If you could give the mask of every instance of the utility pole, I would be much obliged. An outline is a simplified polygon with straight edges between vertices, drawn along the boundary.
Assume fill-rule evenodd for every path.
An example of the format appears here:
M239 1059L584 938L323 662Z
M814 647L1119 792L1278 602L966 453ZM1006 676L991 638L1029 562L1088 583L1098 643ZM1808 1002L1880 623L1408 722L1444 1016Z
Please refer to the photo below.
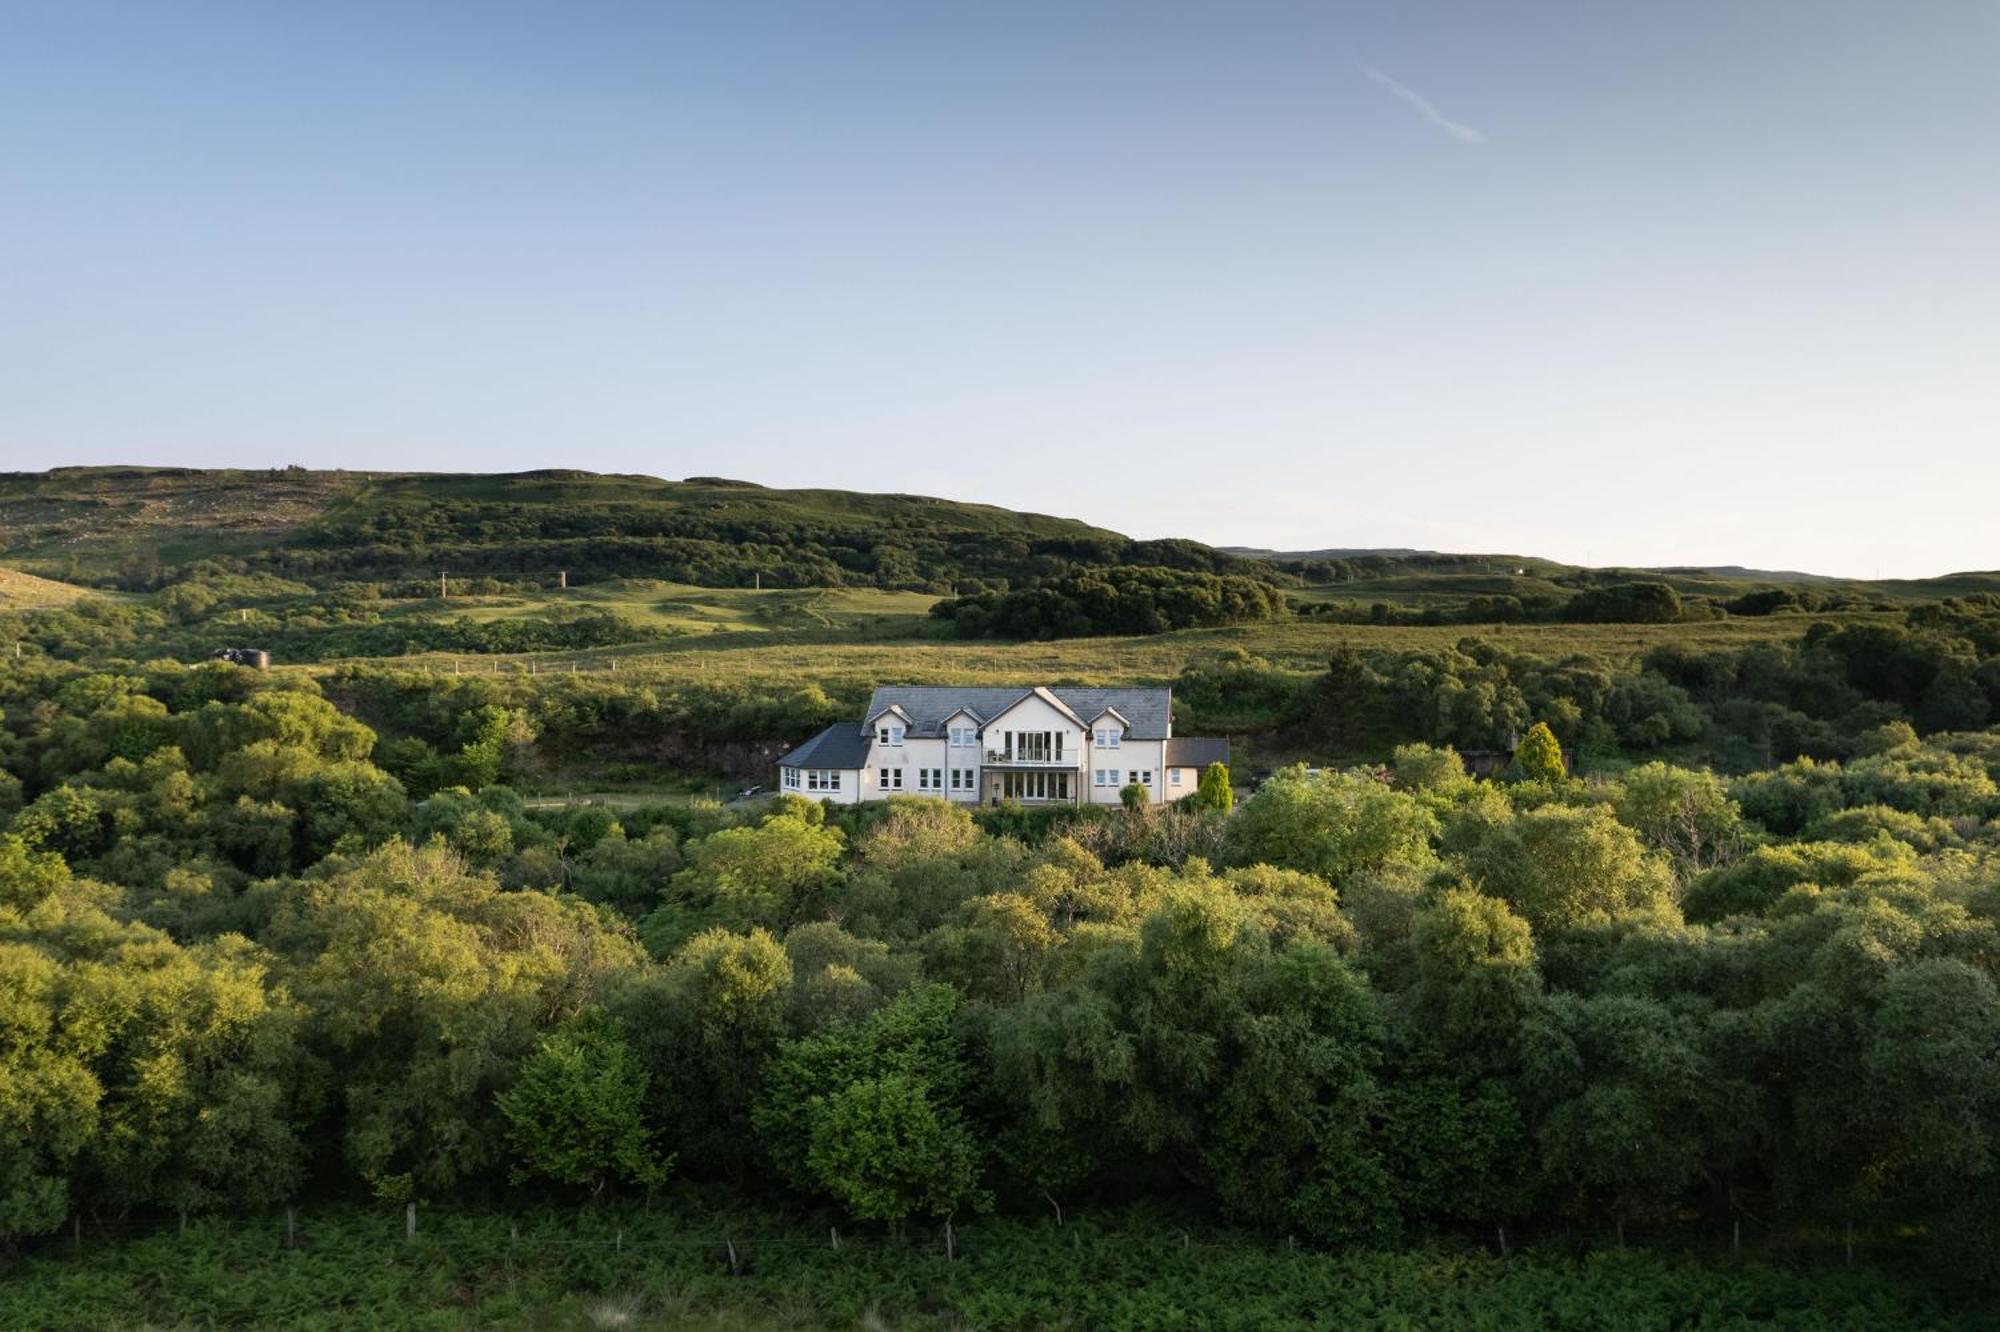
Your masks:
M761 590L761 571L757 571L753 573L753 586L754 590Z
M559 571L559 590L567 590L567 570Z

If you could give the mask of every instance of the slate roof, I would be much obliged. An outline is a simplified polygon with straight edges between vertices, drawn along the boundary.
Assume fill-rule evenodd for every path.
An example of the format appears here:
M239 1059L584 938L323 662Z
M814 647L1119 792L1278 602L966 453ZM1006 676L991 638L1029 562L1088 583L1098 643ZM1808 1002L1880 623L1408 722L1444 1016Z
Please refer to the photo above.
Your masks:
M1214 762L1229 763L1230 743L1226 738L1170 738L1164 747L1163 766L1204 768Z
M962 707L972 710L985 724L1034 691L1034 687L877 686L863 717L871 719L898 704L911 719L910 735L922 738L943 735L947 719ZM1167 688L1083 688L1063 686L1042 690L1086 722L1094 719L1107 708L1114 708L1127 722L1130 737L1142 740L1166 739L1170 732L1171 690Z
M866 765L868 753L868 737L850 724L836 723L805 742L778 760L779 766L820 769L859 769Z

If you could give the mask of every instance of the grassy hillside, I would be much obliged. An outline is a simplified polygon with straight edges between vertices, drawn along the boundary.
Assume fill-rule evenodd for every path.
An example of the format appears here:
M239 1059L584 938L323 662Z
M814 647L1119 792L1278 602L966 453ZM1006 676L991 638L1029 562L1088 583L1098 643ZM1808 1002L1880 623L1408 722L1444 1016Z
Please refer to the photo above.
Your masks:
M1474 597L1567 598L1579 588L1621 581L1663 581L1682 596L1726 601L1757 589L1786 588L1827 598L1891 604L2000 592L2000 571L1964 571L1927 579L1864 580L1735 566L1633 568L1576 566L1534 557L1500 554L1464 554L1416 550L1330 549L1291 552L1226 546L1228 553L1306 576L1314 584L1299 594L1305 600L1370 602L1383 601L1417 606L1457 604ZM1317 581L1331 573L1335 581Z
M164 568L210 557L253 554L281 544L365 483L364 473L277 469L259 471L103 467L0 474L0 557L18 567L49 576L108 580L130 561L151 551Z
M927 625L927 613L936 598L925 593L865 588L709 588L645 579L616 579L559 590L536 590L518 594L453 600L453 617L479 623L537 619L560 607L592 607L616 613L633 624L668 634L738 632L766 635L793 631L809 633L851 631L872 636L891 636L900 631L914 632Z
M228 570L275 573L315 581L435 577L436 571L553 581L561 570L577 581L621 575L674 578L710 586L871 584L888 588L950 592L955 581L1033 577L1075 562L1227 565L1231 558L1192 543L1141 543L1078 521L926 497L769 488L721 479L668 480L562 471L485 475L69 467L42 473L0 474L0 559L42 575L150 586L211 560Z
M67 606L86 598L101 595L93 590L0 567L0 610L12 610Z
M614 579L652 579L712 588L870 587L942 597L1054 576L1076 566L1151 565L1215 572L1252 572L1290 585L1303 600L1447 607L1494 595L1559 604L1581 588L1635 578L1667 582L1683 596L1725 601L1754 589L1788 587L1857 603L1889 604L2000 591L2000 572L1969 572L1936 579L1868 582L1738 568L1586 569L1531 556L1334 548L1300 552L1213 548L1190 541L1138 541L1077 520L921 496L773 488L718 478L666 479L558 470L495 474L95 467L0 474L0 562L46 578L141 590L226 572L274 575L319 586L352 581L388 585L435 579L439 571L532 589L567 572L574 586ZM664 621L697 628L737 622L737 611L693 607Z
M1153 635L1025 643L883 640L850 630L776 635L754 630L722 631L605 648L465 658L442 652L299 667L321 675L346 663L507 675L552 685L576 672L616 673L621 680L671 686L733 684L768 691L812 683L838 699L859 701L876 683L1121 685L1169 683L1187 667L1247 654L1302 678L1323 671L1330 656L1343 645L1374 653L1450 648L1472 633L1505 649L1553 658L1591 656L1616 669L1630 669L1646 651L1668 643L1705 651L1788 641L1800 632L1796 619L1769 618L1680 625L1529 625L1480 627L1343 625L1294 622Z

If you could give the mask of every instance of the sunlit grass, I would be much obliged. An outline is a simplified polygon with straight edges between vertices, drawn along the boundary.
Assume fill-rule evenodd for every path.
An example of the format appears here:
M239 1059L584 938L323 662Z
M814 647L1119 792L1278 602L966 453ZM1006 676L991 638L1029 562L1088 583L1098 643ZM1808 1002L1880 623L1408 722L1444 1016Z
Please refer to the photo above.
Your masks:
M1185 666L1242 651L1301 674L1320 670L1337 647L1391 651L1449 647L1471 636L1500 648L1547 657L1586 655L1627 667L1654 647L1671 644L1699 652L1793 639L1805 631L1806 619L1773 617L1664 625L1575 625L1401 626L1335 625L1304 620L1138 637L1089 638L1027 643L952 640L932 637L879 640L880 629L837 631L727 629L611 648L478 658L434 654L377 660L376 664L406 668L528 674L551 678L574 671L614 671L636 681L666 685L733 682L771 686L815 683L831 691L849 691L885 681L938 684L1015 683L1106 685L1171 681Z

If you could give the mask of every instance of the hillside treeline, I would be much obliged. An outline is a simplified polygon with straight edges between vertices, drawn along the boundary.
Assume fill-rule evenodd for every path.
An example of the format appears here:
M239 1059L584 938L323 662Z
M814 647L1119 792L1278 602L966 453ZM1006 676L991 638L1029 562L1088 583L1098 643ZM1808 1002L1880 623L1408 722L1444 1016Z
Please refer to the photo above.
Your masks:
M171 657L197 660L220 648L254 646L271 651L280 663L314 662L353 657L390 657L429 652L492 654L583 649L673 637L682 630L639 625L611 610L589 606L554 606L538 617L481 621L456 615L448 603L386 604L366 586L255 597L234 615L218 614L202 583L170 587L150 606L86 599L63 608L0 615L0 641L64 660ZM230 585L257 585L260 580L231 578Z
M1859 623L1810 625L1794 640L1707 651L1664 645L1634 661L1581 654L1550 655L1469 634L1450 647L1408 650L1338 649L1319 671L1294 669L1238 650L1198 658L1172 680L1180 732L1235 735L1246 763L1269 749L1336 761L1384 759L1396 745L1415 741L1463 749L1503 749L1539 720L1592 767L1663 756L1738 773L1794 760L1864 758L1879 746L1881 729L1901 723L1921 734L1976 731L2000 719L2000 615L1962 603ZM541 733L545 760L557 770L668 762L682 769L764 774L771 747L793 743L863 707L866 689L762 688L729 681L665 682L623 672L570 677L446 676L379 666L340 669L327 685L335 697L384 733L386 762L403 781L427 792L466 715L488 706L521 710ZM160 612L85 605L27 618L94 655L149 655L152 642L130 631L130 616ZM345 630L330 626L325 642L301 626L301 649L339 645ZM227 625L203 630L200 645L231 642ZM537 626L544 632L571 632L566 621ZM598 619L584 616L574 631L592 633Z
M1216 627L1276 619L1287 612L1283 595L1269 583L1245 576L1128 565L1077 570L1010 591L985 593L940 601L931 607L932 616L950 622L957 636L1037 640L1104 635L1147 635L1181 629Z
M1189 665L1175 681L1176 701L1188 730L1276 731L1300 747L1337 756L1374 757L1412 739L1473 750L1507 746L1536 720L1549 724L1565 745L1598 760L1697 752L1722 769L1741 771L1804 758L1845 758L1868 753L1880 728L1897 724L1921 733L1981 730L2000 718L2000 609L1982 599L1925 606L1876 622L1811 624L1796 639L1713 651L1663 644L1628 665L1584 654L1557 657L1510 647L1495 639L1468 635L1449 648L1402 650L1336 649L1323 672L1301 674L1238 651Z
M1665 624L1818 612L1889 611L1893 606L1852 591L1834 593L1792 588L1750 590L1734 597L1711 595L1684 596L1672 584L1656 579L1626 579L1601 571L1582 570L1549 579L1549 591L1523 594L1493 593L1470 595L1459 601L1441 601L1434 590L1419 601L1293 600L1292 609L1306 619L1347 624L1427 626L1532 623ZM1986 602L1993 594L1975 594L1975 602ZM1298 566L1287 564L1280 567L1295 572Z
M939 593L1033 581L1074 568L1136 564L1197 571L1254 571L1289 582L1275 570L1187 540L1137 541L1073 524L1074 531L1040 533L972 522L967 507L912 504L891 523L874 513L846 519L818 510L791 512L776 507L738 515L722 508L630 504L562 505L440 499L332 514L287 544L215 566L317 581L407 576L412 567L438 567L466 575L545 577L564 569L576 580L635 576L716 587L874 587Z
M386 767L377 735L311 687L218 665L116 672L37 664L0 674L0 1238L48 1234L79 1208L125 1215L253 1209L301 1196L474 1201L522 1190L579 1201L696 1183L734 1196L832 1207L863 1224L1152 1200L1311 1242L1378 1245L1430 1230L1510 1224L1762 1224L1908 1234L1962 1280L2000 1271L2000 755L1990 734L1919 742L1890 728L1867 760L1795 763L1736 782L1660 763L1587 784L1555 776L1545 751L1514 784L1471 783L1449 750L1405 745L1381 768L1279 774L1234 807L1098 814L1061 824L1006 809L984 815L920 799L835 811L790 798L760 809L527 810L506 784L543 742L525 711L486 703L457 716L421 799Z

